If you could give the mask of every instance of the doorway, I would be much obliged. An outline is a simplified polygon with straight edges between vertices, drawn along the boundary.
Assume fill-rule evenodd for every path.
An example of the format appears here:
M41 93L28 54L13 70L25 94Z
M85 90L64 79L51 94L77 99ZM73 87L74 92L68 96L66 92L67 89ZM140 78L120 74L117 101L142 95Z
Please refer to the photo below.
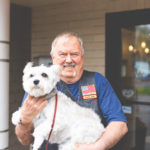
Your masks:
M22 86L22 79L23 69L25 65L29 60L30 62L31 44L31 8L26 7L14 4L11 4L10 11L10 59L10 95L9 108L10 116L12 116L12 114L17 108L21 106L21 99L23 98L24 92ZM29 147L25 147L23 146L19 143L14 131L14 126L10 121L10 126L9 135L10 139L9 144L9 149L16 150L16 149L27 150L29 149Z
M119 150L150 150L150 19L149 21L150 16L150 12L149 8L144 10L128 11L127 12L111 13L106 14L106 76L110 82L112 86L116 92L123 106L124 111L128 121L129 132L120 142L114 149Z

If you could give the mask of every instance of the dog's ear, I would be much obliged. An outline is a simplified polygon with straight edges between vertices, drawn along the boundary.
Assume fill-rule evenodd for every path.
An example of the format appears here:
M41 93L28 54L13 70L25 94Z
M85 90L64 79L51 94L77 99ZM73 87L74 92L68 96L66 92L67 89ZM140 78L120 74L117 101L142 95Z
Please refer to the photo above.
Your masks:
M32 62L28 62L25 67L23 71L24 75L33 65L33 63Z
M53 65L51 67L50 65L50 69L55 73L58 74L60 67L59 65Z

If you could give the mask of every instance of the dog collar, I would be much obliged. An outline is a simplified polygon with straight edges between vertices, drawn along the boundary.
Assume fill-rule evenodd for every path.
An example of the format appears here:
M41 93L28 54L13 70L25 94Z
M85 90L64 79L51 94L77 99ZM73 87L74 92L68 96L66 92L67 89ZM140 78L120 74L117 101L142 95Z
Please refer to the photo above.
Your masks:
M55 96L57 92L57 89L56 88L52 89L52 90L46 97L47 101L48 100Z

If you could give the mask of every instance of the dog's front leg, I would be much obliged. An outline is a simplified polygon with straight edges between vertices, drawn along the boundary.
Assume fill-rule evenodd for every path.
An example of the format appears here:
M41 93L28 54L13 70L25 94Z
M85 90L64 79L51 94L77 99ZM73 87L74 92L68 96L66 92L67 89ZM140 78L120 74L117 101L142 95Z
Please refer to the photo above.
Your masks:
M48 136L51 129L51 125L50 121L46 121L44 122L35 128L33 134L34 137L33 150L38 150L42 144L45 138L46 140Z
M32 150L38 150L41 146L44 140L43 141L43 137L37 137L39 138L35 138L34 141L33 145L32 146Z

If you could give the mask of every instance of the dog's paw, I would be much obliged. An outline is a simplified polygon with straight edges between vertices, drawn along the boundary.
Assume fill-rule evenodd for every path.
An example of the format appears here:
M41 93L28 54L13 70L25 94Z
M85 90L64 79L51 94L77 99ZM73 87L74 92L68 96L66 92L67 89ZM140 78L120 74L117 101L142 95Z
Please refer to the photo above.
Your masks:
M43 138L39 137L35 137L34 142L32 146L32 149L34 150L38 150L41 146L44 140Z
M42 124L41 124L34 129L33 135L34 137L38 137L39 136L44 138L48 136L50 129L51 123L48 119L48 121L43 121Z
M38 148L34 147L33 146L32 150L38 150Z
M38 150L40 148L38 147L33 146L32 149L33 150Z
M19 110L15 112L12 114L12 122L14 125L18 125L20 121L21 115L21 111Z

